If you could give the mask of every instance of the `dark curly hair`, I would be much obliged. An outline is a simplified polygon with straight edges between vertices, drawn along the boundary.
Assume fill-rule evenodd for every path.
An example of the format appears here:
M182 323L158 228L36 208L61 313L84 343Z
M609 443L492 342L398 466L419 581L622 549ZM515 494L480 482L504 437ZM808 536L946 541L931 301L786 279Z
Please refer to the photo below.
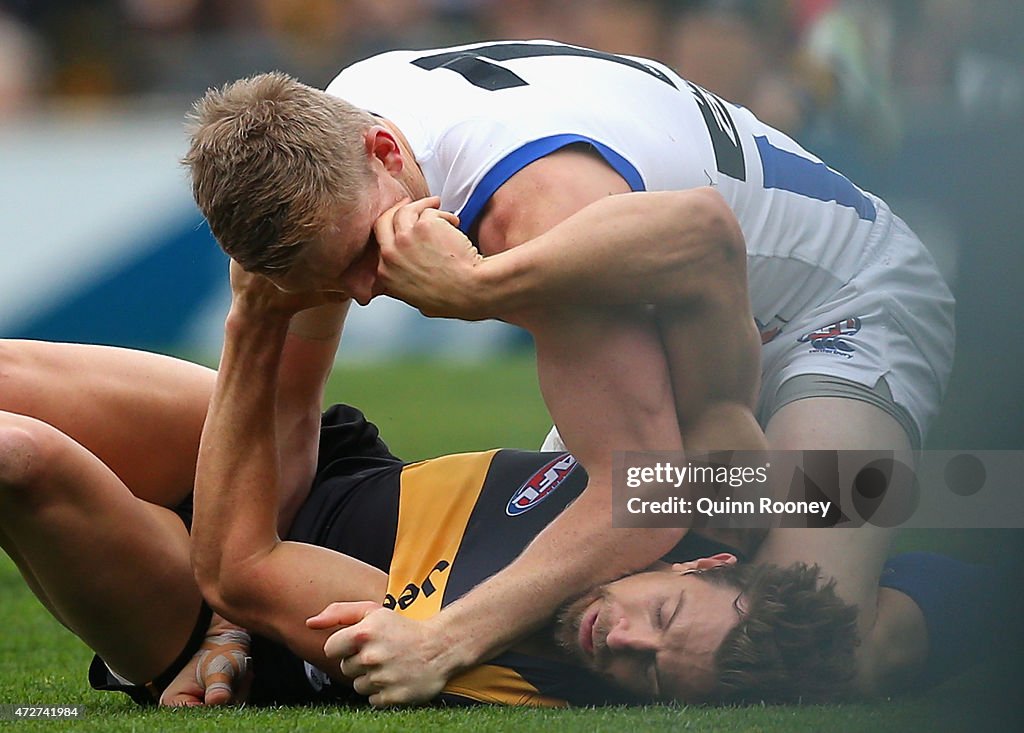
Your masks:
M717 675L716 701L725 703L766 702L819 702L834 701L848 696L855 671L855 650L859 643L856 620L858 609L839 598L834 589L835 581L821 582L819 566L799 563L787 567L744 565L723 566L701 575L710 582L732 586L740 592L735 603L742 619L727 635L714 656Z

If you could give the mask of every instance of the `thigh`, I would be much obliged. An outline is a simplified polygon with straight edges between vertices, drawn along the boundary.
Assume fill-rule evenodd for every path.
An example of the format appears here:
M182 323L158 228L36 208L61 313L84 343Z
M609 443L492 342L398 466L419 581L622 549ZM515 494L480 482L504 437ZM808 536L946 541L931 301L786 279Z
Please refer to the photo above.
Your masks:
M796 562L820 565L824 576L836 578L839 596L859 606L861 632L870 628L875 617L879 578L892 536L892 530L868 525L852 529L777 529L769 532L754 561L784 565ZM771 448L777 450L896 450L904 462L911 462L910 439L893 416L873 405L859 400L827 397L814 397L791 402L778 410L766 426L766 437Z
M164 670L182 650L195 623L201 600L191 572L187 531L179 518L171 511L136 498L115 474L80 444L43 422L20 415L0 412L0 541L15 559L32 588L60 621L111 664L117 672L137 683L145 683Z
M0 410L34 417L59 429L105 463L137 496L168 507L177 504L191 490L200 434L216 374L212 370L171 357L125 349L92 345L0 340Z

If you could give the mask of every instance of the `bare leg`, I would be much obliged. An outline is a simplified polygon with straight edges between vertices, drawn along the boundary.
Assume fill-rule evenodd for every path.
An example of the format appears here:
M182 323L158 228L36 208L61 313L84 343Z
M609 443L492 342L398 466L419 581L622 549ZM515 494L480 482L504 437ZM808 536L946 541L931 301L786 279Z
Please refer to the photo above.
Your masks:
M12 541L0 530L0 545L16 566L31 591L52 616L64 625L67 626L60 614L36 579L27 563Z
M191 491L200 433L213 387L214 371L188 362L139 351L100 346L26 341L0 341L0 410L31 416L51 425L78 442L107 465L136 496L164 506L175 506Z
M170 511L138 500L106 466L79 444L42 421L0 412L0 540L29 578L30 586L62 622L125 677L139 683L147 682L166 668L182 650L196 621L201 598L193 580L188 555L188 537L182 522Z
M862 689L869 692L874 686L870 679L883 676L882 661L886 656L885 640L890 635L874 632L876 620L883 612L878 583L882 567L888 553L893 531L868 524L856 529L784 529L771 531L754 560L784 565L794 562L818 563L825 577L835 577L837 593L859 608L858 626L863 642L859 649L858 670ZM824 397L799 400L783 406L769 421L765 434L772 448L778 450L895 450L897 459L911 466L911 443L897 421L879 408L856 400Z

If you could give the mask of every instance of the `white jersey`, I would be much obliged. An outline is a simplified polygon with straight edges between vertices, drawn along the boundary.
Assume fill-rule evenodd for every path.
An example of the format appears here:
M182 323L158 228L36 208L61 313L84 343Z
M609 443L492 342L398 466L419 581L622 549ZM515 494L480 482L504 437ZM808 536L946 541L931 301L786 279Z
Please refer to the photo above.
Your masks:
M891 393L892 413L914 438L922 436L938 407L951 366L953 337L952 298L919 239L876 197L863 191L780 132L760 122L752 114L683 79L657 61L604 53L548 41L486 43L426 51L393 51L357 63L340 73L326 91L396 123L408 140L432 193L441 197L441 208L458 214L468 234L489 199L504 182L528 164L569 144L590 144L635 190L679 190L714 185L734 211L747 241L749 288L754 314L762 333L762 386L758 414L764 425L781 405L804 394L782 386L805 375L829 375L875 390L880 383ZM832 388L815 383L814 394L833 395Z
M760 122L750 113L685 80L657 61L609 54L547 41L475 44L427 51L394 51L375 56L341 71L326 91L396 123L407 138L432 193L441 197L441 207L461 216L463 230L470 230L490 196L512 175L529 163L571 143L590 143L634 190L680 190L713 184L733 209L746 238L751 297L755 316L763 332L771 332L830 296L871 260L892 222L886 205L829 168L786 135Z

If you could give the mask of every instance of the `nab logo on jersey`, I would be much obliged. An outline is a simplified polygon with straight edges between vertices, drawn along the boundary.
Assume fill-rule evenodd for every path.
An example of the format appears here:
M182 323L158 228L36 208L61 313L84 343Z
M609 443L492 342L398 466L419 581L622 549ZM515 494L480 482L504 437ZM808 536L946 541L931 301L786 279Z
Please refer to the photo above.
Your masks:
M857 317L852 317L829 325L807 334L798 338L799 342L808 343L812 346L810 353L825 353L838 355L847 358L852 358L855 348L846 338L857 334L861 329L861 320Z
M559 485L571 474L578 464L576 460L572 455L567 453L553 460L541 468L532 476L514 493L507 506L506 510L507 516L517 516L531 509L540 503L556 490Z

